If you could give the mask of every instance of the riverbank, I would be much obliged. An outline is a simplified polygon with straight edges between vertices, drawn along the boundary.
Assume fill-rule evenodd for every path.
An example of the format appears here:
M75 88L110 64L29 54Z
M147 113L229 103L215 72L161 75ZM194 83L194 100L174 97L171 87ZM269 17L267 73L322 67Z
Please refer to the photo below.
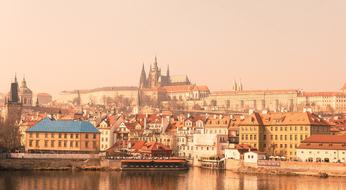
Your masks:
M238 173L249 174L256 174L273 175L296 176L305 176L328 177L346 177L346 169L345 171L346 166L345 164L337 163L318 163L296 162L290 162L284 161L274 166L272 165L259 165L255 163L245 163L241 161L237 160L226 160L226 170Z
M256 164L245 163L235 160L226 160L226 170L236 173L244 174L263 175L295 176L305 176L328 177L346 177L345 164L325 163L313 163L291 162L283 162L278 166L275 167L271 166L259 166ZM121 160L89 159L82 160L70 159L0 159L0 170L80 170L115 171L121 171Z
M0 159L0 170L73 170L78 169L82 170L95 169L101 169L100 159L77 160L71 159Z

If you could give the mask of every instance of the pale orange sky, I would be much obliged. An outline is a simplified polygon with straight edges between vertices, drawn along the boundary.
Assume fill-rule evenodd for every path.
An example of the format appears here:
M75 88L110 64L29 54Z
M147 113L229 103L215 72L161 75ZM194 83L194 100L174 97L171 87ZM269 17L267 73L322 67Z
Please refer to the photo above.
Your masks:
M147 69L157 54L159 64L164 72L168 63L172 74L188 74L191 80L199 84L207 84L212 90L221 89L231 89L233 78L242 78L246 89L274 89L301 88L309 90L338 90L346 80L346 0L281 0L252 0L218 0L176 0L172 1L152 0L129 0L125 1L107 0L98 1L92 0L61 0L57 1L37 0L13 0L9 1L0 1L0 92L7 92L14 73L18 72L18 77L26 76L29 86L35 92L47 92L54 93L64 90L92 88L103 86L137 86L142 62L146 64Z

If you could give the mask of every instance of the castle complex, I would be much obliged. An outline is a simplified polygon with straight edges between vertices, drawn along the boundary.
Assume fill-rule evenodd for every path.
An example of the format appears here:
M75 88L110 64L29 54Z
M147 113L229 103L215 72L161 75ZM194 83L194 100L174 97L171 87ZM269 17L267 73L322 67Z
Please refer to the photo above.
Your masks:
M174 86L191 85L191 83L189 80L188 76L184 75L175 75L171 76L170 73L169 67L168 65L166 75L162 75L161 70L158 66L157 60L156 56L154 62L150 67L150 69L147 78L146 72L144 67L144 63L143 65L140 78L140 89L147 88L152 88L150 89L157 88L167 86Z
M241 80L234 80L232 90L228 91L215 91L211 92L207 86L193 84L187 75L171 75L169 65L164 75L159 65L156 56L154 61L146 71L144 63L139 78L139 83L138 87L108 87L89 90L64 91L58 99L62 102L71 102L79 96L81 100L81 104L86 104L90 103L99 104L104 104L105 97L113 98L119 96L126 97L132 100L132 106L150 106L165 109L175 109L194 110L196 109L210 111L223 111L246 112L249 110L255 110L259 111L263 110L280 112L301 111L305 109L310 109L315 112L328 112L339 113L346 112L346 83L340 91L332 92L306 92L302 90L294 89L270 90L249 90L245 89ZM24 79L19 92L25 91L26 84ZM25 102L25 96L20 95L20 99Z
M162 75L161 70L158 65L156 56L154 62L155 63L151 64L149 72L147 77L143 63L143 65L140 77L139 90L139 105L151 105L162 106L162 104L167 104L168 107L169 102L184 102L192 100L197 101L208 96L210 92L208 86L199 86L191 83L187 75L170 75L169 65L167 69L166 75Z

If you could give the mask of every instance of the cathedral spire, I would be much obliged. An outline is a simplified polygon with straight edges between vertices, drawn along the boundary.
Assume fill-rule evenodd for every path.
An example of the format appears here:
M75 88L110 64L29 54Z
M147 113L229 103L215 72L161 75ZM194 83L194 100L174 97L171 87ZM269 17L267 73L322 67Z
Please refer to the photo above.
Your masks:
M140 87L145 87L146 85L146 74L144 64L143 62L142 69L140 79Z

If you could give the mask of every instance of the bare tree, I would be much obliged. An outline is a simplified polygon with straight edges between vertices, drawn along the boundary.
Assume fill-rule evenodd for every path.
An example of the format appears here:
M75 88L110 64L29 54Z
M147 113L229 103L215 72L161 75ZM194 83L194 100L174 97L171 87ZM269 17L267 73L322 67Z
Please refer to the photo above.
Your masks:
M20 140L19 127L15 121L14 123L12 119L9 119L4 122L1 122L0 125L0 147L8 151L12 151L20 147Z

